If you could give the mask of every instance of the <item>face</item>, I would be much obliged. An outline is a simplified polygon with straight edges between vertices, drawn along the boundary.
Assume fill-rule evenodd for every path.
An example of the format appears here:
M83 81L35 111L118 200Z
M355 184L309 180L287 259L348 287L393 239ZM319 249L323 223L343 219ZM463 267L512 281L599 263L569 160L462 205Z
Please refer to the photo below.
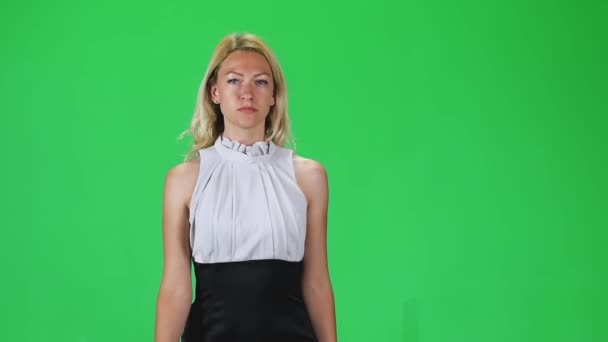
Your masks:
M224 117L224 122L227 130L237 128L264 132L265 119L275 101L273 94L274 86L271 69L265 58L261 54L251 51L238 50L231 53L223 62L218 70L217 83L211 87L210 92L212 101L219 104Z

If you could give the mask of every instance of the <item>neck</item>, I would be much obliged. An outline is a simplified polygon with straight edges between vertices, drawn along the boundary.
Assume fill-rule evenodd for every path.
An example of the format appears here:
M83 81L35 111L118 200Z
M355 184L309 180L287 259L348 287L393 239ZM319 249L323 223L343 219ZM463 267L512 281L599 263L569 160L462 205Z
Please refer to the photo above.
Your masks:
M240 143L248 146L253 144L256 142L265 140L265 135L263 131L262 132L242 131L238 131L226 129L221 135L230 139L230 140L237 141Z

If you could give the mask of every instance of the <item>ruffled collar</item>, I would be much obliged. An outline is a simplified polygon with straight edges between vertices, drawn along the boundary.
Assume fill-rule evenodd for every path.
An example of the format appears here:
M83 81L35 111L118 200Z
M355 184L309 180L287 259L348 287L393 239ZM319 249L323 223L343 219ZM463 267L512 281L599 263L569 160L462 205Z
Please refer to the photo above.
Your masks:
M215 145L216 148L220 154L228 159L246 161L254 161L266 159L272 155L276 149L276 145L270 140L257 141L251 145L245 145L236 140L233 140L224 135L220 134L216 140Z

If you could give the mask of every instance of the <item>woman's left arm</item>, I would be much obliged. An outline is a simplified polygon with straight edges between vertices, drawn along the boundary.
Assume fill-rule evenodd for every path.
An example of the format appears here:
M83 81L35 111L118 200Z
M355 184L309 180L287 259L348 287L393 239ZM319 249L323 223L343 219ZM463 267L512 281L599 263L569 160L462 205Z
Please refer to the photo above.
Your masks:
M303 277L302 281L303 295L313 326L319 342L337 342L337 336L334 297L329 274L327 251L327 224L329 192L327 172L321 164L312 160L308 160L302 173L303 185L308 196L307 227L303 268Z

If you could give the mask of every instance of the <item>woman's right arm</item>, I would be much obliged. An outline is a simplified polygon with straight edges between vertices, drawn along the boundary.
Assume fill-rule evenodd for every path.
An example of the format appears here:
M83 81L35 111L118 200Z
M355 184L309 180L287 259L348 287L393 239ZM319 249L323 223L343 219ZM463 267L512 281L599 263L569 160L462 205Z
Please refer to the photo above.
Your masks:
M162 279L157 298L154 338L154 342L179 342L182 334L192 301L191 265L189 239L189 227L187 203L192 182L188 165L180 164L169 171L166 176L163 196L162 223L163 255L163 268Z

